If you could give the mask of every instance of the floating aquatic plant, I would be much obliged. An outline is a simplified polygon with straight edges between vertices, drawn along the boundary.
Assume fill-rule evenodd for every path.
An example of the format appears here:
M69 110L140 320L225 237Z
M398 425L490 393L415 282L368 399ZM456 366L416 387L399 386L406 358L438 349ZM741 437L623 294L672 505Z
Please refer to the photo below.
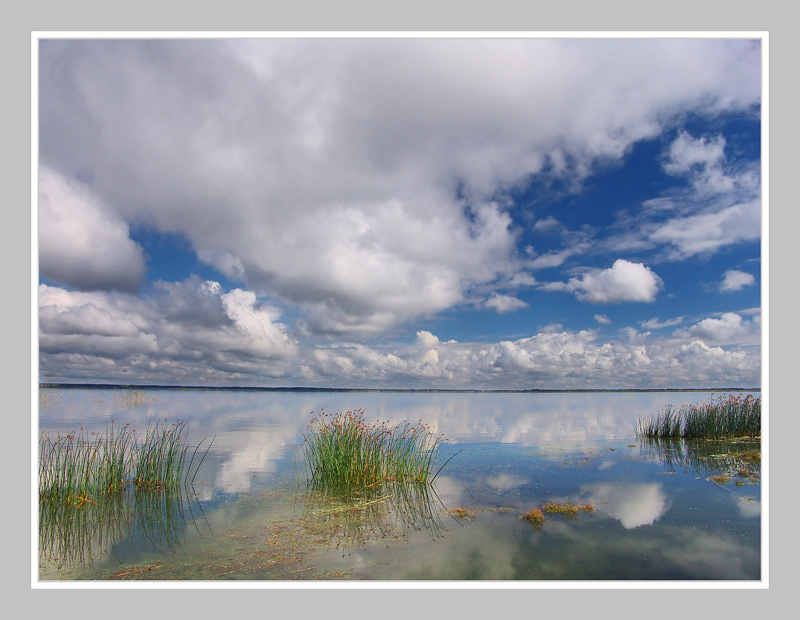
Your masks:
M563 503L551 502L542 506L542 510L549 513L557 513L569 515L576 515L579 511L590 512L594 512L594 507L590 504L577 505L570 503Z
M522 515L522 519L530 522L536 525L542 524L545 519L545 516L541 509L537 508L532 508Z

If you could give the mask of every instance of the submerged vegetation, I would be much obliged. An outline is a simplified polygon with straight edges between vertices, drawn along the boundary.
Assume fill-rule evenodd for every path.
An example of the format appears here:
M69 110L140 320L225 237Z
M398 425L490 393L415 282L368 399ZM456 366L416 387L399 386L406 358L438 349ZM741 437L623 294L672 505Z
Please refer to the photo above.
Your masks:
M45 432L40 435L39 458L39 502L79 507L87 503L96 504L100 498L119 492L128 487L138 490L159 490L192 483L210 445L200 459L196 459L198 452L205 439L192 448L188 442L188 423L182 420L172 424L158 421L148 426L142 437L129 424L115 427L113 420L104 433L90 432L85 428L52 438Z
M647 438L639 445L644 456L657 458L664 466L669 474L679 470L699 476L705 476L707 480L714 482L733 481L736 486L753 485L760 485L761 465L761 455L760 442L756 439L743 439L715 441L711 442L699 440L685 440L678 438Z
M697 405L682 405L677 411L670 404L656 417L639 418L638 424L635 428L637 437L660 439L671 438L694 439L711 439L716 440L747 437L758 438L761 433L761 399L748 394L744 399L739 395L728 395Z
M192 522L197 529L202 517L202 510L198 498L191 490L179 485L173 488L163 488L156 492L140 493L133 491L109 494L84 503L80 510L75 510L73 506L46 501L39 504L39 543L40 563L61 569L92 563L122 541L137 536L148 546L156 550L167 549L174 550L179 547L188 523Z
M137 422L136 429L109 421L104 432L91 433L82 427L65 435L54 430L58 415L45 418L51 436L41 433L39 456L39 564L44 579L461 579L533 579L608 578L607 565L586 569L594 560L604 565L604 554L624 559L626 529L606 526L619 512L612 503L625 500L614 495L579 496L570 481L498 493L483 471L531 474L531 463L543 462L546 470L553 455L548 445L540 453L508 451L506 462L478 449L471 450L478 474L471 474L472 459L446 483L443 498L475 503L445 506L434 483L450 459L444 436L425 424L367 423L362 410L314 416L302 433L303 445L293 441L286 444L297 461L282 457L275 476L260 476L267 468L245 470L243 476L258 478L247 491L223 496L212 493L210 524L191 485L212 446L187 444L187 423ZM682 416L679 435L647 436L637 432L638 460L660 461L670 474L683 470L701 483L681 482L677 476L659 480L701 487L697 502L683 502L701 508L712 527L716 512L730 507L701 503L703 494L733 495L742 500L759 502L760 433L727 440L684 439ZM580 480L606 479L603 445L588 444L582 453L568 447L566 463ZM744 540L744 555L759 548L757 538L748 535L761 507L744 503L742 514L722 513L719 527ZM514 572L495 573L494 566L462 561L474 540L475 548L498 541L498 553L513 553ZM616 579L673 577L672 568L639 573L638 563L613 560ZM131 390L102 397L105 417L111 397L116 405L139 406L152 398ZM402 565L386 555L402 543L404 557L424 559ZM60 401L58 393L40 390L40 406ZM589 545L592 562L577 545L601 537L603 545ZM309 478L305 494L299 492L303 457ZM579 533L574 544L561 545L565 533ZM527 546L518 550L505 543L507 535ZM434 538L441 551L428 563ZM732 578L742 578L735 561ZM653 537L654 554L662 539ZM669 408L671 425L678 413ZM706 578L690 571L686 578ZM225 452L214 462L224 463ZM540 482L552 478L543 472Z
M443 529L435 506L442 503L430 485L402 482L366 487L359 490L351 488L349 493L341 493L341 488L325 489L312 488L313 492L306 495L303 518L294 522L306 533L325 541L328 548L344 549L362 547L369 541L407 540L411 532L427 531L433 539L441 537Z
M365 421L363 409L341 413L329 414L323 412L310 421L304 439L304 449L312 484L328 488L362 486L378 486L384 483L432 483L439 472L433 473L432 468L441 445L445 440L443 436L435 434L430 427L420 421L415 425L405 422L392 426L385 422L370 424Z

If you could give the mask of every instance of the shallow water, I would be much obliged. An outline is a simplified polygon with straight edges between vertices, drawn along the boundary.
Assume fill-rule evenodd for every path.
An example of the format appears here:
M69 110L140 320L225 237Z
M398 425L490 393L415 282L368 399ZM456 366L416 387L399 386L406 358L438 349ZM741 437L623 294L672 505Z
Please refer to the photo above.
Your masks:
M123 390L57 390L40 400L39 427L53 434L83 427L101 433L111 421L144 429L150 419L189 420L190 443L214 439L191 490L143 499L127 493L110 506L86 505L67 514L43 517L40 538L39 580L388 580L759 580L761 576L761 496L758 475L713 481L712 475L732 466L719 455L732 450L724 445L709 451L681 443L666 450L636 440L633 428L639 417L658 414L665 406L704 402L719 394L694 392L524 393L291 392L150 390L132 401ZM430 490L388 488L345 499L308 493L301 436L313 412L328 412L364 409L367 420L426 422L449 439L439 452L439 464L453 455ZM535 526L520 516L549 502L591 505L594 510L571 515L545 513L545 521Z

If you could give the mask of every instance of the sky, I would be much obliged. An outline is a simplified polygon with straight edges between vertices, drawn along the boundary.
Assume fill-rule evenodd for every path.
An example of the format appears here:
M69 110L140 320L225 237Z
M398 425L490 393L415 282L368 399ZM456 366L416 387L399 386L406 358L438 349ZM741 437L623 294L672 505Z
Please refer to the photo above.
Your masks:
M37 222L33 239L37 269L39 381L152 385L457 389L636 389L760 387L762 368L762 144L762 52L760 39L725 37L266 37L259 38L41 39L38 50L38 103L34 106L38 168Z

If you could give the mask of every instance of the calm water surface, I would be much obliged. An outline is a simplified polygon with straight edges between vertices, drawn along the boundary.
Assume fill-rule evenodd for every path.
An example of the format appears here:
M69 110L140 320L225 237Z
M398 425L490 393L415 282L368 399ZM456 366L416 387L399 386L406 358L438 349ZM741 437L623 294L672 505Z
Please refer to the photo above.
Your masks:
M667 405L706 402L718 393L412 393L189 391L147 390L141 403L124 399L124 390L55 390L40 401L39 428L51 434L83 428L102 433L111 421L144 429L150 420L189 420L190 443L214 440L190 490L147 498L124 494L106 506L87 504L56 520L44 519L40 525L39 580L449 580L755 580L761 579L761 498L757 475L723 482L710 479L721 472L731 475L730 446L716 446L710 450L682 443L663 448L637 441L633 428L640 416L656 415ZM437 463L452 457L430 489L365 490L363 496L345 500L308 492L301 435L314 412L336 412L363 408L367 420L424 422L448 437ZM593 506L572 516L548 514L539 526L522 519L521 515L550 501Z

